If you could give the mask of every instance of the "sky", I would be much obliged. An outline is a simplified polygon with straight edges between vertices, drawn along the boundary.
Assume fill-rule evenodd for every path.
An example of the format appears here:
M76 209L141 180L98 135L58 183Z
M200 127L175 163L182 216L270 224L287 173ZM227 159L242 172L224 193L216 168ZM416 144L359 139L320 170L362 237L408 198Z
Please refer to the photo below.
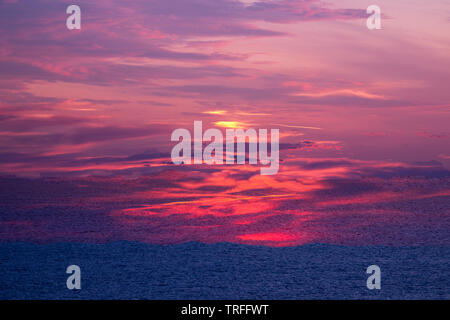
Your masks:
M39 242L72 241L101 242L128 240L167 244L191 241L237 243L276 246L289 246L315 242L352 245L450 245L450 71L450 1L444 0L423 1L291 0L244 1L230 0L147 0L125 1L0 0L0 241L30 241ZM280 129L280 171L274 176L261 176L256 165L174 165L171 161L171 132L177 128L192 130L194 121L202 121L204 128ZM81 30L66 29L66 8L73 3L81 7ZM382 13L382 29L370 31L366 25L368 5L377 4Z

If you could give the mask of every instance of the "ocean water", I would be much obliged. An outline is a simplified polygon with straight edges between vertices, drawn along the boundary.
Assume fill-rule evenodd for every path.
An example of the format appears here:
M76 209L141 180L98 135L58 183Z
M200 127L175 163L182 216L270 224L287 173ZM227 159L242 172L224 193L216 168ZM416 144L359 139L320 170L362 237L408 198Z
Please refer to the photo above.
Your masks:
M0 243L0 299L234 299L433 299L450 299L450 247L352 247L317 244L280 248L239 245L227 243L213 244L189 243L169 246L151 245L133 242L114 242L106 244L60 243L43 245L26 243ZM66 285L66 267L74 264L81 268L81 290L67 290ZM381 267L381 290L370 290L366 289L367 267L374 264Z

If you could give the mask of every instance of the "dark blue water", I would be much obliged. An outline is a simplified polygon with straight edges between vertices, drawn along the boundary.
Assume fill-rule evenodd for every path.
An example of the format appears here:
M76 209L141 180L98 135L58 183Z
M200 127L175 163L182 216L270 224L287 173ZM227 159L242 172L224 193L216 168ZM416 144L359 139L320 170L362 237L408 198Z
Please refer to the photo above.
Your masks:
M86 244L68 243L41 245L24 243L0 243L0 299L450 299L450 247L349 247L326 245L309 245L286 248L259 247L230 244L218 244L210 245L195 243L167 246L160 246L129 242L116 242L107 244ZM382 271L381 290L367 290L365 269L372 264L380 265ZM73 264L81 267L81 290L71 291L66 288L66 267Z

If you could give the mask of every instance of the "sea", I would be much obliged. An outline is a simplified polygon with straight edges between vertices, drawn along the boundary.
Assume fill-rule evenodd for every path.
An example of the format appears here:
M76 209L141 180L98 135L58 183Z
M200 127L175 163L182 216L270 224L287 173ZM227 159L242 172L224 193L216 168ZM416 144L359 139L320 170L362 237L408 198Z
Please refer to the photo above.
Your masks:
M123 300L220 300L261 299L267 300L366 299L450 299L450 246L404 247L370 246L353 247L324 244L311 244L293 247L278 247L254 246L226 243L206 244L194 242L174 245L154 245L136 242L119 241L103 244L75 243L61 243L41 244L17 242L0 242L0 300L33 299L57 300L61 299L102 300L118 299ZM70 274L66 273L67 267L72 265L79 266L81 289L68 289L66 282ZM368 289L367 280L370 275L366 271L371 264L380 267L380 289Z

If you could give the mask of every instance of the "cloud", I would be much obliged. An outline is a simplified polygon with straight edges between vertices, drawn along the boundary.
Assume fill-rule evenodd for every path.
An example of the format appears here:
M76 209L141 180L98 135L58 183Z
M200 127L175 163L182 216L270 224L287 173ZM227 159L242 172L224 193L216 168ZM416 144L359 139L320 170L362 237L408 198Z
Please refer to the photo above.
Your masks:
M129 2L114 0L82 1L82 31L68 31L65 26L67 1L58 0L27 0L0 4L0 127L0 173L1 200L0 239L62 241L103 241L123 239L165 244L185 241L232 242L271 245L292 245L313 242L356 244L447 244L449 171L443 164L426 161L445 150L448 102L445 89L446 43L431 35L436 27L421 29L411 38L402 15L393 14L392 25L381 33L368 33L362 20L367 16L364 9L341 8L321 1L255 1L250 4L232 0L140 0ZM272 177L260 176L258 166L240 166L173 165L170 160L170 133L174 127L186 127L205 115L205 110L227 111L207 115L211 123L245 123L258 128L276 128L280 123L282 162L279 173ZM406 17L424 18L421 9L411 6L404 13ZM370 138L360 132L371 132L379 136ZM416 132L434 140L420 138Z
M3 145L11 145L10 149L14 150L20 148L27 150L34 150L38 149L41 154L52 153L53 148L60 147L66 147L68 151L63 153L73 153L69 150L77 151L77 146L88 145L92 146L104 143L116 142L121 140L134 139L158 135L170 132L170 128L164 125L153 125L138 127L108 126L97 126L87 125L75 126L63 133L57 132L33 132L21 131L19 123L25 126L30 123L36 129L45 125L47 129L52 126L60 126L83 123L84 119L70 118L50 118L43 121L35 120L14 120L12 131L3 133L0 140ZM25 154L23 153L14 153L17 154Z
M0 103L2 107L2 112L7 113L16 113L20 111L27 110L35 110L44 111L53 109L57 105L65 101L60 98L46 97L38 96L27 92L12 90L13 91L7 90L2 93L0 89L0 94L2 99Z
M450 240L445 232L449 225L450 208L447 203L450 192L449 176L432 177L416 175L408 177L396 176L388 177L371 174L369 167L378 168L380 164L357 161L341 161L342 167L349 171L341 178L333 178L333 170L318 176L304 174L305 164L308 171L339 167L339 163L313 159L305 159L303 166L291 165L277 176L265 177L255 174L250 167L231 166L219 168L194 166L186 170L181 167L168 168L132 179L118 176L102 177L63 177L31 179L4 176L0 178L0 187L6 191L1 194L2 222L0 226L0 238L4 240L51 241L85 241L94 242L121 239L167 244L189 241L218 242L230 242L279 246L318 242L358 245L378 244L397 245L425 245L448 244ZM101 162L141 161L154 158L157 154L149 152L119 159L92 159ZM365 177L353 178L360 170L368 173ZM413 166L403 165L421 171L423 165Z
M418 104L412 101L391 99L383 99L376 97L364 97L352 95L338 94L334 94L321 97L316 97L306 96L294 98L289 100L289 103L302 105L304 104L328 106L353 107L351 106L364 107L372 107L370 108L386 107L413 106Z
M288 94L292 89L282 87L262 88L236 87L216 85L185 85L181 86L175 86L165 87L159 94L163 96L175 94L179 95L183 94L188 95L212 95L216 97L237 96L250 101L258 101L270 99L276 99Z
M16 117L12 116L8 117L5 117L2 121L0 117L0 121L2 122L2 130L10 132L23 132L32 131L36 129L42 128L59 127L59 126L64 127L90 122L91 120L87 118L64 116L60 116L38 117L33 118L31 117Z
M347 19L362 18L363 9L346 10L326 8L318 1L263 1L247 6L238 1L230 0L207 1L201 0L176 0L169 3L163 0L141 1L126 4L116 0L82 1L78 3L83 13L83 26L81 32L68 32L65 27L65 1L36 0L38 1L22 1L12 4L1 4L0 17L0 39L3 49L0 62L3 77L25 81L37 80L54 81L58 80L71 82L82 81L89 83L107 83L113 79L136 78L142 81L147 76L162 78L195 78L207 76L234 76L240 74L237 70L230 67L211 65L207 67L179 67L167 65L132 66L117 65L105 59L120 57L141 59L145 58L186 62L241 60L243 58L224 53L186 50L177 45L177 50L173 46L175 38L188 44L193 36L198 37L226 36L269 37L285 35L281 32L257 27L256 22L261 21L281 23L288 23L321 19ZM94 64L92 58L96 58Z

